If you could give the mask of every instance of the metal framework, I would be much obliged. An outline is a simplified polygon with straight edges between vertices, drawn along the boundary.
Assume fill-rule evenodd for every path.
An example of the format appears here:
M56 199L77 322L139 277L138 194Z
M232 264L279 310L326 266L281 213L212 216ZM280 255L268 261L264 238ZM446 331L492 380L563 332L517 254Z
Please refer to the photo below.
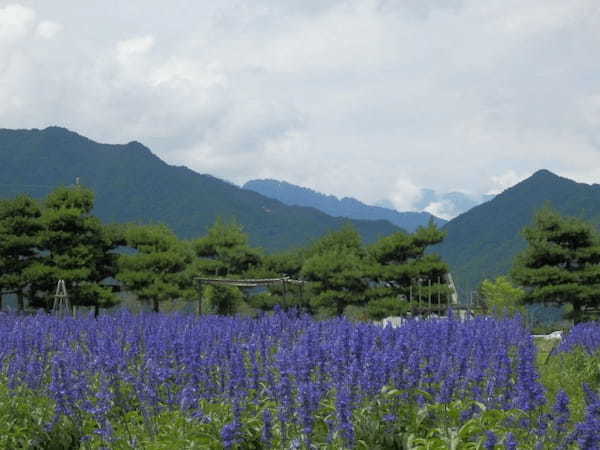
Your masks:
M283 288L283 293L285 297L287 294L287 288L288 284L294 285L298 285L302 288L306 281L292 279L286 276L287 277L273 278L247 279L235 279L213 278L194 277L197 290L199 294L197 313L202 315L202 285L205 284L226 286L243 287L252 288L250 287L267 286L277 284L281 284Z

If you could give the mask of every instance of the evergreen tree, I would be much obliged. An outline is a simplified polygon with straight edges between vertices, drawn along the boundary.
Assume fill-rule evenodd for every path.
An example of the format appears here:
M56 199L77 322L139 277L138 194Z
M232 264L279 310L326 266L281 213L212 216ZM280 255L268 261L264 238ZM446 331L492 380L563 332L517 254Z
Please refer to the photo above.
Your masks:
M50 307L52 294L58 280L63 279L66 283L71 303L75 306L109 307L115 304L118 300L109 287L100 285L100 281L115 275L117 255L114 251L120 242L114 231L103 226L99 219L91 214L94 203L94 195L91 190L81 186L71 188L60 187L49 194L44 204L41 219L43 229L40 236L39 247L43 252L30 269L33 290L38 296L32 299L34 306Z
M530 303L550 302L573 305L572 317L577 321L581 319L585 307L598 307L600 303L600 234L592 225L580 219L562 216L547 205L535 215L533 224L524 228L523 234L529 246L517 257L512 272L512 277L526 289L524 301Z
M261 263L261 255L259 251L249 246L249 239L242 226L235 222L226 223L219 218L205 236L196 239L192 244L195 253L198 258L197 269L203 276L214 276L219 277L240 276Z
M370 276L374 283L368 293L373 303L371 311L380 311L383 305L389 305L409 298L411 286L416 287L424 298L431 297L435 298L439 295L446 297L450 289L443 283L449 267L435 254L425 254L426 248L442 241L445 235L431 220L427 227L420 227L412 234L398 232L381 239L368 248L370 260ZM399 305L395 310L400 311L407 308Z
M2 291L14 292L17 296L17 310L24 310L24 294L25 290L32 280L30 270L38 254L38 249L42 227L41 218L41 210L37 202L24 194L13 199L7 200L0 200L0 308Z
M197 258L195 262L195 272L202 277L235 278L242 278L248 274L261 275L259 267L261 263L262 256L259 250L250 247L248 235L243 231L243 227L235 222L225 223L219 218L208 231L207 235L199 238L191 243ZM202 296L208 300L218 314L230 314L235 312L237 307L244 297L239 288L227 286L204 286Z
M170 229L164 225L132 225L127 227L124 233L126 245L136 251L132 254L124 254L120 256L117 277L129 289L137 295L140 301L151 303L153 311L160 312L160 303L181 298L189 299L194 297L191 266L193 261L193 254L187 242L180 241Z
M341 315L346 307L350 305L359 305L365 303L365 293L369 285L368 270L365 259L365 255L360 236L357 231L350 226L346 226L339 230L331 232L325 235L311 246L307 253L308 257L303 264L301 274L304 280L311 282L308 291L311 307L327 315Z

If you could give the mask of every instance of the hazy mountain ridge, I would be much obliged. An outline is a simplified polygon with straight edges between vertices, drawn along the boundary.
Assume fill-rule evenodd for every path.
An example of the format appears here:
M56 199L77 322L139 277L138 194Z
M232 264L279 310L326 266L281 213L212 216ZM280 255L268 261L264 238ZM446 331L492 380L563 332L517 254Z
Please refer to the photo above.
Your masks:
M60 127L50 127L43 130L16 130L0 129L0 197L11 197L21 193L28 193L37 198L43 197L58 185L73 185L78 176L82 184L92 188L96 194L95 214L106 222L160 222L166 224L182 237L187 238L202 235L218 217L238 220L250 235L252 243L273 250L300 246L330 230L337 228L348 222L352 222L366 241L371 242L379 237L399 230L389 222L352 220L331 217L313 208L287 206L280 202L241 188L212 176L200 174L186 167L169 165L136 140L124 145L102 144Z
M484 278L490 278L508 272L512 266L514 258L527 244L520 233L523 228L532 222L535 212L547 202L562 214L579 217L600 225L600 185L579 183L557 175L547 170L539 170L530 177L501 193L491 200L475 207L447 223L443 228L448 234L442 243L433 248L434 252L439 253L445 261L449 263L457 286L465 293L476 288Z
M421 189L421 197L415 205L415 208L420 211L427 211L445 218L453 218L465 212L482 203L492 199L495 195L489 195L475 196L456 191L444 193L437 192L431 189Z
M257 192L263 195L280 201L286 204L313 207L335 217L345 217L366 220L386 220L410 232L414 231L418 226L427 225L431 217L438 226L444 225L447 221L425 212L400 212L393 209L380 206L373 206L365 204L354 198L346 197L340 199L336 196L324 194L311 189L283 181L269 179L251 180L244 184L243 188Z

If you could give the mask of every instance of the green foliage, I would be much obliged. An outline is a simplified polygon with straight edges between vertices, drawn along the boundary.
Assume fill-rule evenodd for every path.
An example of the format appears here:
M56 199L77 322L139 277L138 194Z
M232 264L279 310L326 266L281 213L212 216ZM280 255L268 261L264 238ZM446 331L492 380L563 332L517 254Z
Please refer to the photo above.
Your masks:
M40 218L41 210L37 202L30 197L21 195L11 200L0 200L0 294L4 291L12 291L17 293L18 301L18 309L22 310L24 306L23 298L25 289L32 281L30 270L35 261L40 241L40 234L43 228Z
M261 261L261 255L260 251L249 246L249 236L243 231L243 227L236 222L226 223L219 218L205 236L196 239L192 244L196 256L200 258L197 263L197 269L203 276L217 276L240 275L259 265Z
M530 440L524 430L516 430L509 424L527 416L523 412L516 410L502 410L488 409L482 404L478 402L457 400L449 403L429 403L420 407L418 402L403 403L402 412L397 409L398 400L409 395L420 395L424 398L431 398L427 392L421 391L410 393L387 386L382 389L381 394L372 401L368 402L355 413L357 448L366 449L376 448L387 449L481 449L486 439L485 431L492 431L500 436L499 443L503 443L503 439L509 431L515 432L522 443ZM476 411L470 419L465 419L464 415L470 411ZM522 448L534 448L523 446Z
M204 288L204 297L207 299L214 310L214 313L224 315L229 315L233 314L237 311L239 306L243 302L244 297L239 288L228 286L217 286L209 285Z
M54 413L54 403L49 399L31 391L22 386L11 390L7 388L6 380L2 379L0 383L0 449L64 450L79 449L80 435L68 421L61 420L51 431L47 431L46 425L52 421Z
M140 300L152 303L153 311L159 311L159 303L182 298L193 298L196 294L192 287L192 269L193 253L188 245L180 240L164 225L132 225L125 230L125 240L127 245L138 251L133 254L124 254L120 256L117 277L125 286L136 294Z
M449 287L445 285L445 277L448 271L448 266L436 254L424 254L427 248L440 242L444 239L445 233L437 228L432 220L427 227L419 227L415 233L409 234L399 232L381 239L369 247L368 251L371 263L370 268L370 274L377 287L370 289L369 296L375 298L388 297L409 299L411 287L420 284L419 289L424 297L440 295L446 297L450 292Z
M345 307L351 304L365 303L365 293L368 287L367 268L359 235L356 231L349 228L345 228L339 231L330 233L312 245L309 251L310 256L303 264L301 274L304 280L311 282L309 289L309 295L311 299L311 305L313 309L320 309L328 315L341 315Z
M553 302L559 304L571 304L573 308L572 316L577 320L581 319L584 307L600 307L600 234L592 225L580 219L562 216L550 207L545 207L536 214L533 224L524 228L523 233L529 245L517 258L512 273L514 279L527 289L523 300L530 303L543 302Z
M521 303L525 295L525 291L521 288L513 285L509 279L505 276L501 276L492 281L487 279L483 281L480 288L480 292L484 300L486 306L489 312L495 315L502 316L507 315L512 316L518 313L524 313L525 309Z
M392 297L385 297L371 300L367 303L366 310L369 318L373 320L381 320L389 316L401 316L407 313L409 309L409 306L406 300L404 300Z
M300 248L302 249L297 249L273 254L269 254L264 257L263 262L264 269L273 276L286 275L296 279L300 277L303 263L306 257L307 252L306 249Z
M538 365L540 373L540 379L547 390L547 396L550 400L549 404L552 404L558 392L563 389L570 397L570 409L573 414L573 422L582 420L585 409L585 394L582 387L584 382L595 392L600 392L600 352L590 356L584 349L580 348L571 351L553 354L552 350L556 344L539 353L538 360ZM538 343L538 346L551 345Z
M364 255L363 245L361 236L353 226L347 223L343 227L338 230L333 231L326 234L311 244L308 248L306 257L309 257L335 251L346 251L360 256Z
M219 218L205 236L199 238L192 242L192 247L196 257L193 270L198 275L203 277L232 278L242 278L265 275L265 271L260 268L263 257L262 252L249 246L249 237L244 231L242 226L235 221L227 223ZM203 288L202 296L209 300L212 310L219 314L234 314L244 301L244 295L240 288L224 286L209 286Z
M118 300L109 288L99 284L103 280L116 274L117 255L114 251L121 241L114 230L109 230L102 225L99 219L91 214L94 202L94 195L92 191L81 186L73 188L61 187L50 193L45 202L41 217L42 229L39 240L39 248L43 250L30 269L32 291L39 296L31 299L34 306L50 307L51 295L55 289L57 280L65 280L69 293L70 300L73 305L89 306L96 305L107 307L114 305Z
M445 235L431 222L427 227L420 227L413 235L399 232L381 239L367 248L363 246L360 236L351 226L327 234L305 249L269 260L272 267L285 268L308 282L307 294L310 299L310 310L322 317L342 314L349 307L365 307L360 314L366 317L380 318L392 315L405 313L407 309L406 302L402 302L401 298L408 298L410 288L418 279L431 280L432 286L423 286L423 295L447 295L450 289L443 283L448 266L435 255L424 255L425 250L428 246L439 242ZM298 267L302 267L298 274Z

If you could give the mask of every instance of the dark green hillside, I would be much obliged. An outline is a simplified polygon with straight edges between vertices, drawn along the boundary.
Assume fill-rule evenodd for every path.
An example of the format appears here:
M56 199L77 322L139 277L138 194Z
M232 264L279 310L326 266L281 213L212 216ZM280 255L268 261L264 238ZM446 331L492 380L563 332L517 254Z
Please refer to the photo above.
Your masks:
M325 213L337 217L344 217L363 220L386 220L410 232L414 231L420 226L426 226L431 218L439 227L448 222L425 212L399 212L393 209L377 206L367 205L353 198L346 197L339 199L332 195L326 195L307 188L281 181L265 179L263 180L252 180L246 183L242 188L251 190L289 205L307 206L316 208Z
M441 255L444 261L449 262L457 287L464 293L476 288L483 279L507 273L512 265L514 257L525 247L525 242L520 233L524 226L531 223L535 212L547 202L562 214L575 216L591 221L596 224L600 224L600 185L590 185L576 182L556 175L546 170L540 170L527 179L498 195L494 199L476 207L452 220L442 228L448 233L446 239L432 250Z
M159 222L168 225L180 236L187 238L204 234L217 217L227 219L234 218L242 224L251 237L252 244L262 246L269 250L283 249L303 245L330 230L338 228L349 220L329 216L313 208L293 207L236 186L211 176L199 174L187 168L168 165L140 143L134 142L124 145L110 145L97 143L63 128L52 127L42 130L12 130L0 129L0 197L11 197L22 192L41 199L58 185L72 185L79 176L82 183L96 192L95 215L107 222L123 222L134 221L144 223ZM378 237L395 232L398 228L386 221L359 221L352 221L366 242L372 242Z

